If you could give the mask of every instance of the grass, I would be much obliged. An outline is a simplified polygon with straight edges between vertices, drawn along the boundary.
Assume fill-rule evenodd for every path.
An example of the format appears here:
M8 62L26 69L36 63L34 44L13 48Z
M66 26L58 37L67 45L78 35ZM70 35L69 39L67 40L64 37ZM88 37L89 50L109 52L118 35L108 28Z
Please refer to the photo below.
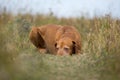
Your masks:
M88 19L83 17L79 18L71 18L67 19L63 18L59 19L55 17L50 15L46 16L42 15L37 15L33 16L29 14L25 14L23 15L19 14L15 16L11 14L5 13L1 13L3 14L0 14L0 63L0 80L119 80L120 78L120 20L118 19L113 19L109 16L107 16L99 18L96 17L92 19ZM68 25L72 25L76 27L80 33L82 38L82 51L83 55L65 56L56 56L48 54L40 54L35 48L29 40L28 36L31 28L31 26L40 26L45 24L53 24Z

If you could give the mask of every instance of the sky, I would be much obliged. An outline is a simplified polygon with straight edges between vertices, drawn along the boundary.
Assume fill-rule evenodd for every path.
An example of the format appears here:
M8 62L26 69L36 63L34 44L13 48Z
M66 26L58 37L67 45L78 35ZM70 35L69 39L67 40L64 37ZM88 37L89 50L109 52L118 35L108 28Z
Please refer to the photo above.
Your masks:
M10 12L14 14L20 13L18 12L25 14L23 13L38 14L49 14L50 12L54 13L52 14L58 17L75 17L84 16L82 15L89 17L99 16L103 16L107 14L111 14L113 16L111 17L120 18L120 0L0 0L0 11L1 13L4 7L5 7L7 12Z

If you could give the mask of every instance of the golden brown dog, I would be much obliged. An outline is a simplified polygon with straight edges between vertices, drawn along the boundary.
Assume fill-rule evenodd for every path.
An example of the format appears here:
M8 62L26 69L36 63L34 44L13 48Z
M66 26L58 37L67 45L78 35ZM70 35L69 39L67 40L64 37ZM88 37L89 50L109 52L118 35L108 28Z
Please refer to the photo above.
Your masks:
M43 52L47 52L57 55L65 55L80 54L81 48L81 40L79 32L73 27L69 26L53 25L44 25L46 26L36 27L32 27L32 29L29 36L31 41L39 50L39 51L45 53Z

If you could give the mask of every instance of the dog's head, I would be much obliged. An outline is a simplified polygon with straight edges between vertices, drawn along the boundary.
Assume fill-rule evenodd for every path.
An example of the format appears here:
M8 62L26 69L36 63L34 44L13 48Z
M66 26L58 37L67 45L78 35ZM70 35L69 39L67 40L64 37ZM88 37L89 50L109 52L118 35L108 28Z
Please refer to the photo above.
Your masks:
M56 48L57 55L70 55L75 54L75 43L76 45L75 41L74 41L69 38L63 38L61 39L57 41L56 40L55 46L55 50Z

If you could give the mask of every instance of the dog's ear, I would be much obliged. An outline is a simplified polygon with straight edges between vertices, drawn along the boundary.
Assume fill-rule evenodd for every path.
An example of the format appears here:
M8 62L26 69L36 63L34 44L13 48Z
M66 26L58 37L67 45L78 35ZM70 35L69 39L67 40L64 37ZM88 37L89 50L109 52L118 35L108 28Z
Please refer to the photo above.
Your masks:
M72 54L75 54L76 52L76 42L74 41L72 41L73 45L72 46Z

